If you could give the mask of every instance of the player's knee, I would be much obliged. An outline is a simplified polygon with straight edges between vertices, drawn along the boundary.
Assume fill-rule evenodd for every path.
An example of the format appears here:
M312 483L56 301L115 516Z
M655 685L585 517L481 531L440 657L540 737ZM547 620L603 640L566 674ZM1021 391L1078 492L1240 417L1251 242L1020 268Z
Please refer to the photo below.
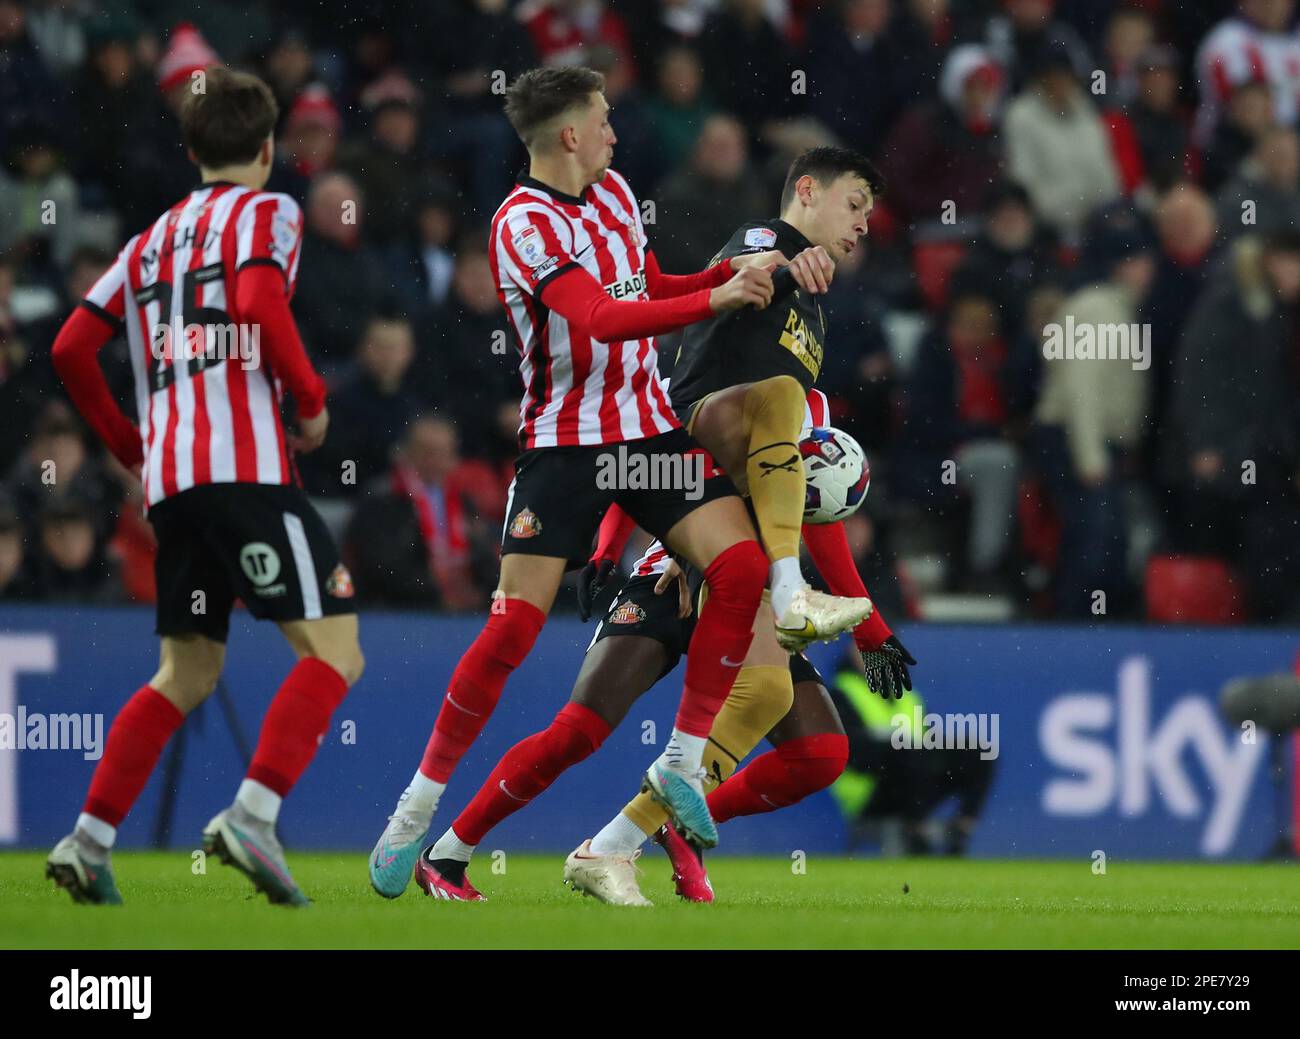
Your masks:
M477 642L489 662L497 668L509 672L519 667L529 654L546 620L546 614L528 601L514 599L502 599L503 606L499 613L495 606Z
M588 708L580 704L569 702L558 714L546 732L553 756L568 767L581 761L599 749L611 730L609 724Z
M366 661L358 642L339 651L334 651L327 657L319 657L336 671L343 679L349 688L355 685L360 679L365 669Z
M752 384L746 395L746 410L756 418L761 414L787 417L789 421L802 424L806 395L798 380L788 375L780 375Z
M832 785L843 773L848 761L848 738L841 734L824 733L789 741L777 748L778 755L785 761L791 777L798 789L800 799Z
M710 599L717 598L735 604L752 604L756 611L768 578L768 561L765 553L757 541L751 539L734 544L718 555L706 570L705 575L709 590Z

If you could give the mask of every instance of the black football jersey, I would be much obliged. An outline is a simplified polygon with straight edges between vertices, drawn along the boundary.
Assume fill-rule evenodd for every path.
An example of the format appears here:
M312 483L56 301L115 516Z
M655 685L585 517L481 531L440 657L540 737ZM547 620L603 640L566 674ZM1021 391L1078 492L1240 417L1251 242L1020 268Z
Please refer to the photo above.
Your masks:
M794 376L807 392L814 385L822 366L826 324L822 308L816 297L798 289L760 311L748 306L685 328L671 374L670 395L674 411L683 418L694 404L708 394L735 385L759 381L783 374ZM779 249L788 259L812 245L802 233L782 220L775 218L748 223L740 227L709 265L737 255Z

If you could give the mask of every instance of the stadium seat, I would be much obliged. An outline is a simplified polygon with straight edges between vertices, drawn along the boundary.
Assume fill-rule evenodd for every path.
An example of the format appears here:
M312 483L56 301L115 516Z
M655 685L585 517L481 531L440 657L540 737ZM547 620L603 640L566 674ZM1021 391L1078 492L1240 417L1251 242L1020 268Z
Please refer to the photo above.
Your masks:
M966 252L966 244L959 241L917 242L913 252L913 264L917 286L928 309L935 312L942 310L947 301L949 283L953 274Z
M1217 625L1240 623L1244 618L1245 612L1240 583L1233 569L1221 559L1210 556L1152 556L1148 563L1145 576L1145 599L1148 619L1154 622Z

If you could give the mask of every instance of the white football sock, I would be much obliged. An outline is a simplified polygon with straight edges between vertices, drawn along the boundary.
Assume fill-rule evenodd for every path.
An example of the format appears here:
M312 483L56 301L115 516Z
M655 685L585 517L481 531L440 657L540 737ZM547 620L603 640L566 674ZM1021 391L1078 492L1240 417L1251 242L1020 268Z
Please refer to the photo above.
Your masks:
M75 829L80 830L94 842L106 849L111 849L115 842L117 831L115 827L94 816L83 812L78 817Z
M446 784L430 779L417 770L410 783L399 799L396 812L412 815L418 819L430 819L436 811L441 797L446 788Z
M797 556L792 556L777 560L771 564L769 574L770 600L773 612L778 622L789 608L795 592L806 585Z
M647 838L646 834L624 814L619 813L592 839L590 847L593 853L602 855L625 854L629 855L640 847Z
M699 737L684 733L674 727L670 740L658 760L666 766L682 772L693 772L701 767L703 754L707 744L707 737Z
M467 844L459 839L450 826L432 847L428 854L429 860L444 859L451 859L468 863L471 859L476 846Z
M264 822L275 823L282 803L282 797L274 791L257 781L245 778L241 783L234 801L252 816Z

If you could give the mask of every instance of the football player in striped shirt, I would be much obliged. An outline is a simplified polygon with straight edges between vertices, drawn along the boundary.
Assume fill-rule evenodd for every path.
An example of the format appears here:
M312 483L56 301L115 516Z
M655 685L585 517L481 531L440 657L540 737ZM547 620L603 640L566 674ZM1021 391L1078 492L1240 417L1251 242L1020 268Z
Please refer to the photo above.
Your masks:
M493 828L540 796L561 774L593 752L591 744L579 738L576 724L595 716L609 732L620 724L639 697L675 668L691 640L700 575L685 580L663 544L655 540L632 567L632 575L610 605L589 646L569 700L550 727L519 742L508 751L440 841L474 850ZM845 732L820 675L802 653L787 654L777 646L767 618L768 630L757 633L725 704L713 721L704 757L709 810L715 822L789 806L832 783L843 771L849 751ZM586 840L566 859L564 877L574 887L613 905L649 905L639 891L635 863L645 840L653 834L672 856L678 893L692 901L712 901L712 890L698 849L665 823L663 808L643 792L593 840ZM416 863L415 881L429 896L441 899L476 901L483 898L465 876L470 862L439 857L436 843ZM837 539L849 553L841 524L803 527L811 555L833 589L843 591L857 573L854 565L833 550ZM617 560L635 524L615 505L604 518L593 560ZM808 392L801 435L829 420L826 397L816 388ZM720 793L715 789L766 735L775 747L735 775ZM580 607L585 621L589 602L580 595ZM876 677L874 687L884 690L890 686ZM859 578L856 590L866 595Z
M615 142L600 74L584 68L560 67L527 71L508 88L506 114L529 152L530 166L492 218L490 253L496 284L521 353L520 453L507 507L498 593L488 623L455 670L421 763L374 848L368 867L373 888L386 897L398 897L409 882L427 828L451 774L492 713L510 673L523 662L539 634L566 571L584 565L603 515L614 502L704 574L711 589L688 654L683 694L672 736L645 781L679 824L708 847L717 839L704 799L702 756L713 718L725 700L752 639L752 625L768 575L768 562L743 505L726 475L704 473L695 494L683 486L609 485L600 475L608 459L618 458L621 472L662 470L664 461L697 467L703 456L673 412L658 372L655 336L746 306L765 307L772 297L771 254L747 254L690 275L664 275L649 250L638 204L626 180L610 167ZM870 611L870 602L823 596L808 606L817 630L832 635L851 627ZM563 716L567 739L591 752L610 731L599 715L578 708ZM470 855L452 839L435 848L435 858L460 863ZM454 875L446 880L449 897L468 895Z
M157 634L162 638L159 670L116 715L74 831L58 843L47 860L47 874L80 902L120 903L109 858L118 828L138 797L171 735L213 689L223 666L230 611L238 598L256 618L276 621L299 659L268 706L250 767L231 804L212 819L202 834L205 849L245 873L274 904L302 905L308 901L290 874L274 829L281 803L312 759L333 713L363 669L351 579L322 520L297 485L292 452L319 447L328 427L324 385L308 359L289 308L299 262L303 219L291 197L262 191L271 171L277 106L268 85L253 76L214 66L181 108L181 130L190 157L199 167L202 184L129 241L60 331L53 345L53 363L79 411L125 467L141 472L148 518L156 532ZM123 328L131 348L138 425L117 408L95 353ZM287 436L279 412L286 390L297 405L298 433Z

